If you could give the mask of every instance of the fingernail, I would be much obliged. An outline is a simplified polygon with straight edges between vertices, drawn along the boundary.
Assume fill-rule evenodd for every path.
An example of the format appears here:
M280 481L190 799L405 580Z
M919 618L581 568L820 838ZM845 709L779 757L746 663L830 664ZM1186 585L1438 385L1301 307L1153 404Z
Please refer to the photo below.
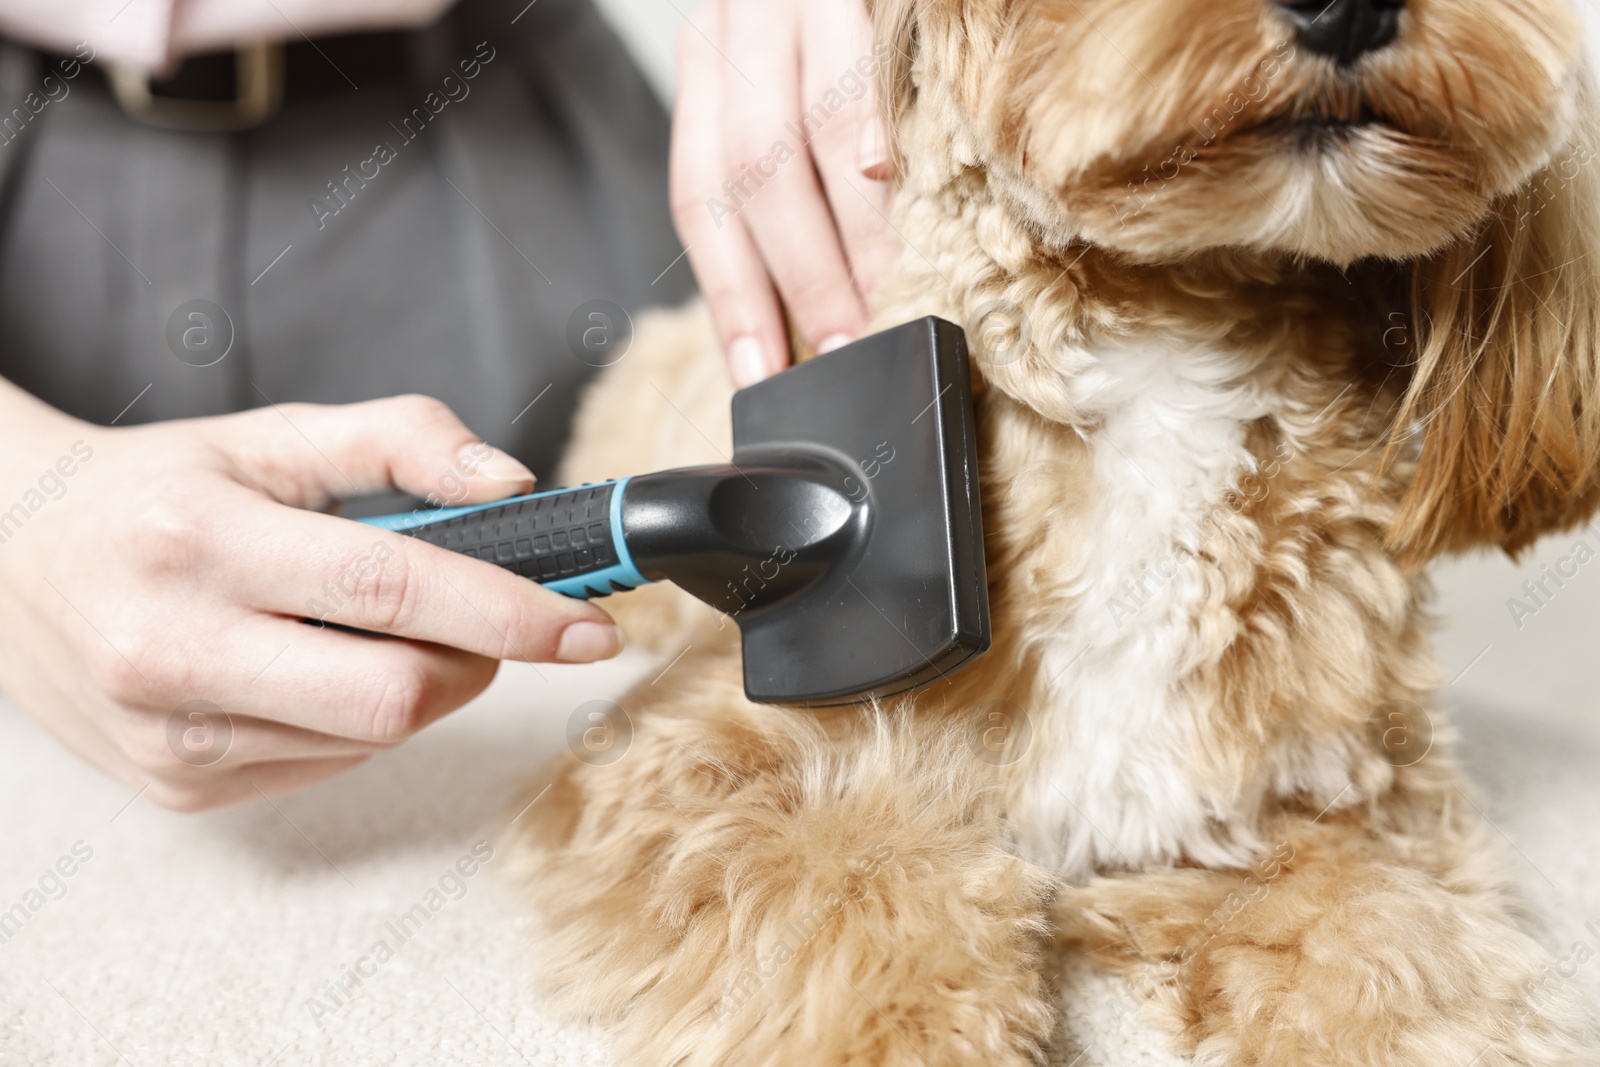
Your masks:
M624 642L621 630L615 624L587 621L580 621L568 625L561 634L556 653L557 661L565 663L588 663L613 657L622 650Z
M457 457L462 469L490 480L507 483L532 483L536 480L530 469L510 455L497 449L490 449L486 455L482 444L466 446Z
M881 116L874 116L862 125L857 147L857 169L866 177L876 180L887 180L893 172L890 164L886 129Z
M728 350L729 362L735 385L740 389L761 381L769 375L768 362L761 342L754 337L746 336L737 339L731 343Z
M835 333L824 338L818 345L816 351L820 355L832 351L852 342L854 338L844 333Z

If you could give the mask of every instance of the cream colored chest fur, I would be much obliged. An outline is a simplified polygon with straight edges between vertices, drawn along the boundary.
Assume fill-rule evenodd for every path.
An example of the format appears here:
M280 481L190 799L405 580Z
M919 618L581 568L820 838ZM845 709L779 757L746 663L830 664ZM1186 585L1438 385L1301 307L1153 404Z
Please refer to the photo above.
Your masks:
M1238 832L1228 800L1213 795L1198 778L1197 735L1206 728L1205 715L1183 683L1203 654L1196 607L1215 595L1214 575L1202 557L1212 536L1211 512L1238 497L1241 478L1258 468L1245 442L1248 423L1268 413L1273 400L1238 382L1244 367L1231 355L1165 337L1097 346L1087 353L1094 363L1072 381L1075 403L1095 424L1084 440L1091 471L1084 521L1041 532L1040 553L1061 563L1052 589L1040 589L1025 639L1038 644L1043 677L1031 723L1038 750L1012 802L1011 821L1024 854L1076 878L1096 868L1170 861L1184 855L1214 865L1241 861L1258 843Z
M1248 353L1153 330L1133 337L1086 341L1060 353L1066 401L1077 414L1073 427L1030 425L1005 440L1002 466L1016 473L1002 495L1039 501L1040 511L1013 510L992 517L1024 544L1020 558L1001 561L1004 598L1021 601L1019 642L1037 668L1033 685L1003 709L1016 746L1007 756L1007 813L1015 845L1023 855L1075 880L1100 870L1187 861L1214 866L1248 865L1265 847L1252 828L1267 797L1299 794L1338 807L1356 800L1351 768L1363 739L1356 735L1279 738L1259 752L1247 783L1217 778L1206 744L1213 739L1220 696L1196 677L1229 641L1214 621L1228 593L1216 556L1230 552L1217 517L1237 520L1251 497L1272 492L1278 457L1258 457L1246 443L1251 424L1286 412L1265 365L1294 354ZM1072 452L1073 477L1056 474L1062 452ZM1292 435L1284 454L1293 454L1293 416L1273 420Z

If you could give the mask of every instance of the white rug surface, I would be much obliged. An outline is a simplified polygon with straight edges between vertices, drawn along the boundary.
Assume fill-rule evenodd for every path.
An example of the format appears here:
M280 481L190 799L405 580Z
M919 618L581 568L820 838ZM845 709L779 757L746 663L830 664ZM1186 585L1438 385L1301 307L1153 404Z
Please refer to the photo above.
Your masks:
M658 668L640 655L603 668L506 667L485 696L412 741L341 778L278 801L194 816L165 812L70 757L17 708L0 700L0 914L20 903L28 917L0 943L0 1065L38 1067L288 1065L593 1065L613 1063L604 1033L551 1020L525 990L525 962L538 948L528 907L507 885L503 855L478 862L523 785L540 780L542 765L564 745L567 717L588 699L613 698ZM1563 951L1600 926L1600 860L1594 816L1600 809L1600 739L1593 733L1466 708L1458 714L1463 754L1482 790L1485 811L1523 858L1526 893L1549 919L1550 943ZM1142 1025L1118 982L1070 967L1063 981L1064 1018L1053 1060L1081 1067L1172 1067L1159 1035ZM1578 974L1593 999L1600 990L1600 966ZM380 941L393 953L380 963L373 952ZM405 912L428 916L399 925Z

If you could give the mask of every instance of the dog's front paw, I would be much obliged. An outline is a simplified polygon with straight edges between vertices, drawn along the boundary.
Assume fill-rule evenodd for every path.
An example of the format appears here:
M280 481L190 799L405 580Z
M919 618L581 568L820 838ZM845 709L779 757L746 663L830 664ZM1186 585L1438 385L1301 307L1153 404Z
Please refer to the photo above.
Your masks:
M820 737L813 719L760 708L742 728L732 701L704 711L713 721L692 725L656 717L642 723L627 759L605 767L571 767L571 772L530 815L530 879L552 927L540 950L551 988L568 1010L615 1024L621 1063L681 1067L1020 1067L1034 1062L1054 1018L1038 963L1052 879L1007 850L998 815L966 752L953 755L903 721L866 739Z
M1407 863L1359 827L1326 823L1294 832L1263 865L1248 871L1169 869L1102 878L1058 897L1059 926L1069 944L1122 971L1149 1001L1155 1018L1167 1020L1198 1067L1587 1067L1600 1063L1600 1049L1589 1013L1564 969L1515 924L1502 889L1453 864L1435 872Z

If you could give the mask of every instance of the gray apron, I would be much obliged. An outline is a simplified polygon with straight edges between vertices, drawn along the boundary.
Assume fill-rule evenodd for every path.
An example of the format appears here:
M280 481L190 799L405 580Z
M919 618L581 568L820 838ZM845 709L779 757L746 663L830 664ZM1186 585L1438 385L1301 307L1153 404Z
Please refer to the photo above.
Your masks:
M252 131L219 134L165 131L128 118L94 70L63 82L55 60L8 43L0 60L0 108L46 85L48 103L8 126L0 154L0 373L49 403L81 418L120 425L228 412L290 401L343 403L412 391L441 398L476 431L548 477L569 430L576 393L610 351L627 327L609 311L680 302L693 285L667 214L666 114L589 0L467 0L435 26L406 36L406 60L391 78L326 69L327 91L291 93L276 117Z

